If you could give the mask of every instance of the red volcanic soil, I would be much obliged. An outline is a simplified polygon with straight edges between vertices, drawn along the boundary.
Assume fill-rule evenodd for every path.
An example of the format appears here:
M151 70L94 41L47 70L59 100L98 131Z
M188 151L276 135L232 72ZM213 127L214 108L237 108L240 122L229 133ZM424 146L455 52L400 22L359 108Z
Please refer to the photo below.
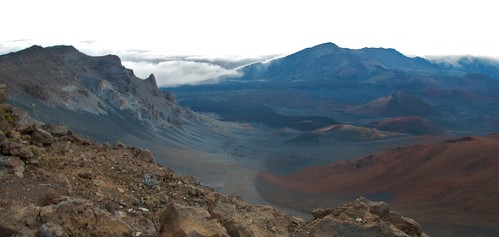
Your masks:
M484 137L469 137L452 139L444 142L427 145L416 145L384 151L361 158L338 162L322 166L309 168L287 176L281 176L267 172L262 172L258 175L257 186L263 197L270 201L305 210L318 206L335 205L345 200L360 196L383 199L411 216L422 219L441 220L452 224L480 226L499 230L499 135Z
M425 118L414 116L409 116L405 117L398 117L386 119L374 124L374 128L384 131L394 132L409 133L416 135L438 135L443 133L443 130L438 127L429 120Z
M362 114L384 116L419 116L440 115L440 112L422 100L417 97L408 94L400 93L392 93L392 94L376 99L370 102L363 105L357 107L350 111L351 113L356 114Z
M341 139L350 140L362 140L386 138L391 137L399 136L402 134L396 133L384 132L377 129L356 126L344 124L338 124L336 125L331 125L327 126L314 130L309 133L327 137L328 136L334 137L336 136Z
M369 128L350 125L344 124L338 124L334 125L331 125L319 128L307 133L303 133L286 141L290 143L303 142L309 143L310 142L317 144L321 143L334 142L366 141L371 140L391 138L399 136L403 136L405 134L391 132L381 131L375 128Z

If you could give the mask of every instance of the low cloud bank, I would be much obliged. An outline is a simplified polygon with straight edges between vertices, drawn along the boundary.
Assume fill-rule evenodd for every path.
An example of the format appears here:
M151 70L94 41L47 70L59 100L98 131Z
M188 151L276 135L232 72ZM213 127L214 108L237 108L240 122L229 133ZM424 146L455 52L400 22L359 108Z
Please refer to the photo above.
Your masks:
M154 63L145 61L133 62L135 61L123 61L123 64L128 68L133 69L136 75L141 78L146 78L149 74L154 73L158 84L161 87L170 87L191 84L198 84L210 80L215 80L222 76L238 76L239 72L234 69L228 69L215 64L213 64L206 62L201 62L178 60L171 60L169 61L163 61L158 63Z
M427 57L430 61L434 63L456 68L464 67L471 64L479 64L488 65L492 66L497 67L499 66L499 58L485 57L480 57L468 55L454 55L452 56L431 56Z
M147 78L152 72L155 76L159 87L172 87L176 86L197 84L208 81L212 82L216 82L219 77L226 76L234 77L240 75L239 68L252 63L268 60L277 56L271 55L251 58L232 56L223 57L203 56L167 56L157 54L154 50L148 49L129 49L111 48L93 40L82 41L63 43L66 45L72 45L82 52L92 56L98 56L112 54L119 56L122 60L124 66L133 70L136 75L141 78ZM0 55L21 50L36 44L46 48L54 45L46 42L38 42L28 39L21 39L10 41L0 42Z
M217 57L195 56L156 56L150 52L145 52L130 51L122 53L121 52L123 63L127 68L133 69L136 75L141 78L145 78L152 73L155 75L157 82L160 87L172 87L184 85L192 85L207 82L215 82L222 77L233 77L242 76L238 69L244 66L254 63L268 60L275 57L274 55L255 58L231 57Z

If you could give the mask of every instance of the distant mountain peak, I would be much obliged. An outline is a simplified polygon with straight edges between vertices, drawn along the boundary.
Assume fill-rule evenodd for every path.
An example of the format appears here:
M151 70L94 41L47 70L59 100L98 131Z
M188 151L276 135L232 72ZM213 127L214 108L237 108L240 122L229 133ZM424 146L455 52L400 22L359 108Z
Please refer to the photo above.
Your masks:
M73 46L69 45L60 45L47 47L43 47L39 45L34 45L30 47L19 51L19 53L26 52L24 53L35 52L42 52L40 51L47 52L66 53L82 53Z
M307 48L296 53L297 54L308 52L320 53L324 54L338 51L342 49L342 48L335 44L330 42L325 43L321 44L308 48Z
M357 51L366 51L376 53L384 52L385 53L393 53L393 54L405 56L397 50L393 48L374 47L364 47L364 48L356 50Z
M327 43L323 43L312 47L310 48L334 48L339 49L340 47L334 43L330 42L325 42Z
M378 48L349 49L340 47L334 43L328 42L311 47L272 61L268 64L252 64L242 69L245 75L244 79L256 80L263 79L267 80L278 79L297 81L328 80L339 80L343 79L352 80L368 78L387 71L387 70L400 71L429 71L436 70L435 65L428 61L420 58L412 58L406 56L394 49Z

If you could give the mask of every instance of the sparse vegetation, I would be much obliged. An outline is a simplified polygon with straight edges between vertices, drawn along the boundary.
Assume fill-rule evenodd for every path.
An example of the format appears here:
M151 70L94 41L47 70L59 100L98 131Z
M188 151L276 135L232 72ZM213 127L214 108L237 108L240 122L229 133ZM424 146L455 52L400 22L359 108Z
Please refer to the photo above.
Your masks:
M0 109L0 113L4 116L5 120L10 124L13 124L14 120L14 116L13 116L12 112L6 111L2 109Z
M143 184L150 188L152 188L159 184L161 182L158 180L151 174L146 173L144 176L143 180Z
M46 166L47 164L47 160L44 158L40 158L38 165L41 169L42 168Z

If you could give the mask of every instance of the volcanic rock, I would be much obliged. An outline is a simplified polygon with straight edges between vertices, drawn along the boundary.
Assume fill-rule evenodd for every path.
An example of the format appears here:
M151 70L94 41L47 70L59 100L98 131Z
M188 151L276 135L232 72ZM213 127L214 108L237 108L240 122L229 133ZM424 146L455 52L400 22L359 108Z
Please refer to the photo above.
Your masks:
M1 144L2 152L5 154L16 156L27 160L33 157L33 154L31 150L26 146L24 144L12 141L3 141Z
M399 214L390 210L387 204L382 202L372 202L360 197L355 202L343 205L335 209L320 210L316 210L314 216L316 218L311 224L311 229L310 236L316 237L325 236L363 237L361 236L372 237L378 236L381 237L389 236L398 237L408 237L406 236L416 237L427 236L422 231L421 226L412 219L403 217Z
M189 236L210 237L223 237L228 236L225 229L222 225L212 218L209 212L201 208L183 206L170 203L166 209L160 214L160 221L161 225L160 236L165 237L185 237Z
M49 133L54 137L61 137L69 134L70 132L69 128L65 127L67 126L48 125L45 125L41 127L46 131Z
M3 169L7 169L7 171L12 171L17 177L22 178L24 177L25 166L24 162L20 160L20 158L11 156L13 157L0 157L0 173Z
M36 128L32 133L31 138L32 138L31 140L33 144L38 144L49 145L53 143L54 141L54 137L48 132L40 128Z
M138 156L137 154L137 159L147 162L153 162L153 154L147 149L139 149Z

